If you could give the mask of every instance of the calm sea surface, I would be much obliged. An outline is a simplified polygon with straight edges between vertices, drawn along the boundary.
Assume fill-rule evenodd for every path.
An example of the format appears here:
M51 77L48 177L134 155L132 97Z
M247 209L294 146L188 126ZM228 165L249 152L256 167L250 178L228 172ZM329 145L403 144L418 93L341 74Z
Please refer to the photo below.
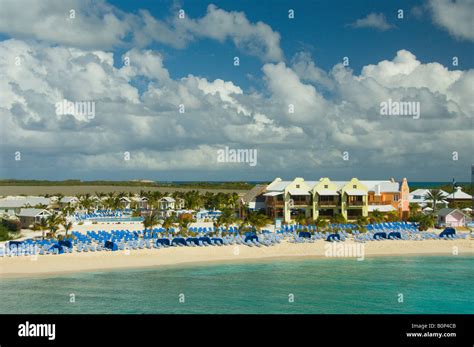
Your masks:
M0 313L210 313L469 313L474 314L474 257L383 257L367 259L359 262L354 259L282 260L251 263L158 268L154 269L72 274L50 277L0 279Z

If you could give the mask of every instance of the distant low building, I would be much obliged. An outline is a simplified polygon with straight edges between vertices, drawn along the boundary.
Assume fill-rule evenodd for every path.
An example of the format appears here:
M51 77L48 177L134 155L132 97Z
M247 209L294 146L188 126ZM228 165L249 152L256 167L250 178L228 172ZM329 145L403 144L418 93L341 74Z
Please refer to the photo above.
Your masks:
M9 196L0 200L0 215L6 215L10 216L19 214L22 208L33 207L40 205L42 205L46 207L50 207L52 203L51 199L49 198L34 196L26 196L28 197L20 196Z
M426 199L427 194L430 192L430 189L417 189L409 193L409 202L411 203L418 204L422 209L426 207L432 207L432 200ZM447 208L449 203L447 199L448 193L443 190L440 190L441 195L444 196L442 200L437 202L437 205L441 205Z
M456 187L452 194L450 193L446 196L446 200L450 202L471 202L473 198L472 196L462 191L462 187Z
M238 200L239 206L239 214L240 218L245 218L249 211L258 211L263 210L264 212L266 207L265 202L266 197L262 195L266 190L267 185L257 185L249 191Z
M19 215L17 215L20 221L22 229L23 228L27 228L32 225L41 222L41 220L49 217L53 214L52 213L45 209L27 208L22 208L18 214Z
M65 196L61 198L59 202L61 206L65 206L68 205L72 206L76 206L79 204L79 200L77 197L73 196Z
M438 221L438 225L442 226L451 227L463 227L467 225L468 219L465 213L458 209L448 208L441 208L437 213Z

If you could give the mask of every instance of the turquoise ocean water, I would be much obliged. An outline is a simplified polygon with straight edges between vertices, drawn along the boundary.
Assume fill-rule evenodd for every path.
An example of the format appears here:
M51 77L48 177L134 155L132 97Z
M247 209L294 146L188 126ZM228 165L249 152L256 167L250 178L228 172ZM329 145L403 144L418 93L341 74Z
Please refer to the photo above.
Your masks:
M82 273L48 277L0 279L0 313L184 313L388 313L474 313L474 257L442 257L431 256L427 257L383 257L367 259L359 262L353 259L279 260L250 263L172 267L138 270L124 270L108 272ZM75 303L70 302L71 294L75 294ZM180 294L184 294L184 303L179 302ZM294 302L289 302L289 294L294 295ZM399 302L399 294L403 294L403 303Z

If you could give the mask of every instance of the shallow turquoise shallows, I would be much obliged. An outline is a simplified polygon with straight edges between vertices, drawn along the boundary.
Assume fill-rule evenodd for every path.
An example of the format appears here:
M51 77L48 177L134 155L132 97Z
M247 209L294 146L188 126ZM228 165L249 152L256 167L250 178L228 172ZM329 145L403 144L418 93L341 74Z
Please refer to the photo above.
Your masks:
M153 269L87 273L38 278L0 279L0 313L198 313L350 313L474 313L474 257L442 257L430 256L426 257L382 257L357 261L353 259L277 260L253 263L157 268ZM71 294L74 294L75 302L71 303Z

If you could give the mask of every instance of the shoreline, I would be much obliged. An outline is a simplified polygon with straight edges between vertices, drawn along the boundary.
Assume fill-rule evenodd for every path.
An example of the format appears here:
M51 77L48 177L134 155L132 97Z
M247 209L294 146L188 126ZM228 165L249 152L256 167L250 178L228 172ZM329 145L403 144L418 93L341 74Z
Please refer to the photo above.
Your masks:
M232 245L226 246L196 247L175 247L164 249L148 249L127 251L75 253L58 255L52 255L13 257L0 258L0 279L9 278L26 278L62 275L84 272L101 272L137 269L150 269L162 267L178 267L198 265L229 264L265 261L319 259L351 259L356 262L375 257L426 256L454 256L452 247L457 247L459 256L474 256L474 240L434 240L412 241L374 241L362 244L351 241L340 243L328 243L324 241L318 241L311 243L297 244L286 242L270 247L253 247ZM326 256L328 246L339 247L344 247L363 250L362 257L357 252L350 257L338 256Z

